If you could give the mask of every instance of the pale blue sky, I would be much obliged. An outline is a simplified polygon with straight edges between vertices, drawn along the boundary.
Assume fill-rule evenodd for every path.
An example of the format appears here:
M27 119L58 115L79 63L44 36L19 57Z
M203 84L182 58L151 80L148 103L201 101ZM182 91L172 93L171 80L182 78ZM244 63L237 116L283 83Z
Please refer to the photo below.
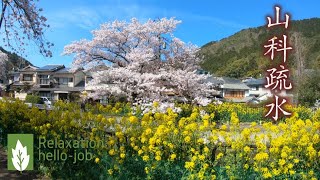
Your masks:
M291 0L247 0L239 1L189 0L182 1L166 0L159 1L153 0L57 0L53 1L49 0L40 0L39 7L44 8L44 14L47 18L51 28L45 32L47 39L56 45L52 48L53 54L53 58L45 58L40 55L36 47L29 46L26 54L28 55L27 59L37 66L42 66L46 64L64 64L70 67L72 60L72 56L61 56L64 46L74 41L79 40L84 38L91 39L91 35L90 31L98 28L100 24L108 21L119 20L130 20L133 16L143 21L150 18L175 17L183 22L178 27L174 35L186 42L191 42L199 46L201 46L211 41L221 39L229 36L245 28L261 26L266 24L266 15L273 15L275 3L282 6L282 12L287 12L291 14L291 19L295 20L316 17L320 17L320 1L303 0L305 1Z

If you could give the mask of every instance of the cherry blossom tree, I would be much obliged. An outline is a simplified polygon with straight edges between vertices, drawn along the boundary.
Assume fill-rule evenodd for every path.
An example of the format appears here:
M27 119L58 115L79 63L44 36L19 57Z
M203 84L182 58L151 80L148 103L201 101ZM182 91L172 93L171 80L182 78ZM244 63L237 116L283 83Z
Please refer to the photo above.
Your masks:
M88 69L103 64L110 66L108 70L95 72L93 76L93 80L91 84L95 89L95 97L103 95L114 94L122 94L127 96L130 101L163 101L168 99L168 93L173 93L190 101L208 97L210 93L215 92L211 89L211 84L204 82L208 75L200 75L195 72L199 69L199 64L202 60L197 57L198 48L194 45L190 43L185 43L173 35L173 32L180 21L170 18L171 19L164 18L156 20L149 20L143 24L136 19L134 17L130 22L118 21L102 24L100 29L92 31L93 35L93 40L80 40L66 46L64 50L64 55L75 54L73 65L74 69L81 67Z
M2 0L1 3L0 26L0 30L3 37L3 41L6 47L11 48L14 52L19 53L25 53L25 45L28 45L28 41L33 41L39 48L41 54L47 57L51 57L53 55L49 49L53 44L47 41L44 37L44 30L50 26L46 24L47 19L41 15L42 9L37 7L35 3L39 0Z
M5 78L6 73L5 75L6 68L5 68L6 66L6 62L8 61L8 57L6 53L3 53L0 49L0 80L4 80Z

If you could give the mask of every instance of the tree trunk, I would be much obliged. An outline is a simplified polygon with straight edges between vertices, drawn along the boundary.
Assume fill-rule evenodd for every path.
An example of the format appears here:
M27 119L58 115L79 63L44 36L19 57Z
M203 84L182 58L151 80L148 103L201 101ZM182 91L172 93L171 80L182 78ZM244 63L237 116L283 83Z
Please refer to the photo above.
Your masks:
M4 18L4 15L6 10L7 4L8 2L5 0L3 0L2 3L2 9L0 21L0 29L1 29Z

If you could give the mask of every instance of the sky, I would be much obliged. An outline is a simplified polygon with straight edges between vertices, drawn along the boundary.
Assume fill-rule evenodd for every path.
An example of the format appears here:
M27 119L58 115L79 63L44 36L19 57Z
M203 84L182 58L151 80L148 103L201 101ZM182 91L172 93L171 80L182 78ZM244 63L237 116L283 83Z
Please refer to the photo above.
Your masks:
M38 6L44 9L43 14L47 19L51 27L44 32L47 39L56 45L50 50L54 53L52 58L46 58L42 56L36 46L28 45L26 53L27 59L36 66L40 67L49 64L63 64L70 68L74 56L62 56L64 46L81 39L92 39L91 31L99 28L100 24L116 20L124 20L128 21L135 16L141 21L145 21L149 19L156 19L164 17L174 17L182 22L177 28L174 34L185 42L190 42L200 47L205 44L211 41L218 41L231 35L243 29L267 25L266 16L274 15L274 5L280 5L282 13L290 13L291 20L296 20L320 17L320 13L319 9L320 1L316 0L306 0L302 1L296 0L244 0L240 1L190 0L181 1L179 0L76 0L40 0Z

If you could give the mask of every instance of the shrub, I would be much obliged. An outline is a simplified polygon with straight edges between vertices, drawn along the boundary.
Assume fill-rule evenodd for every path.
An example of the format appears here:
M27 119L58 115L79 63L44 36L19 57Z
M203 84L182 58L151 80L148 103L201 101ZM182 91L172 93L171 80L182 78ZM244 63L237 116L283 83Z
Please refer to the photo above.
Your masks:
M40 104L41 102L41 98L39 96L33 95L27 95L25 101L25 102L35 104Z

